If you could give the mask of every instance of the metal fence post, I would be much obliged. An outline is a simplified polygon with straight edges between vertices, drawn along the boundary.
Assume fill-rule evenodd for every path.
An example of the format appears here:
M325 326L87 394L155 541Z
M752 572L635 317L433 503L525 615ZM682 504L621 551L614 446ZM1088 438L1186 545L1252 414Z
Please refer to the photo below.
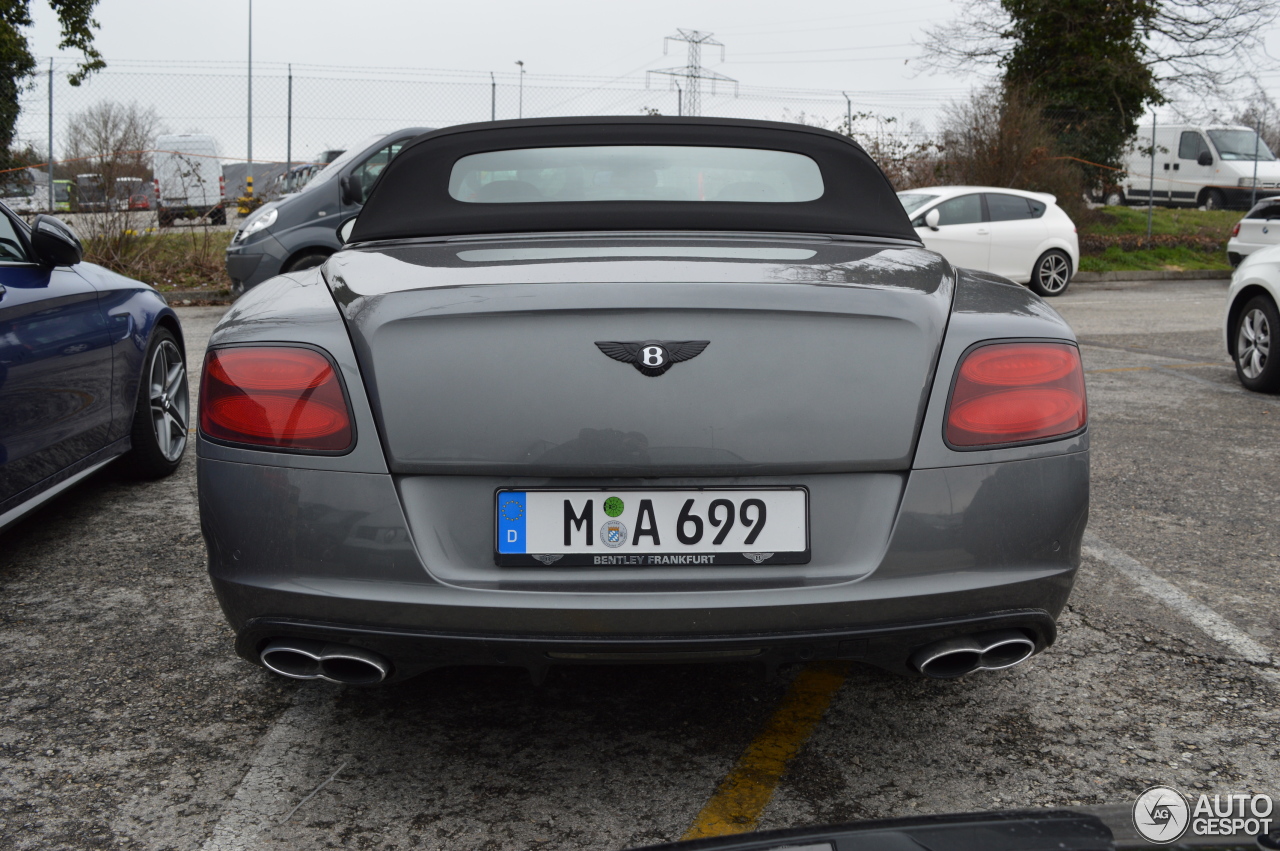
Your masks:
M1250 208L1256 204L1257 186L1258 157L1262 125L1260 116L1255 116L1255 146L1253 168L1253 173Z
M47 166L48 176L48 210L51 214L56 212L55 187L54 180L54 116L53 107L54 61L51 56L48 75L48 162Z
M291 63L288 65L287 98L286 171L286 191L292 192L292 157L291 153L292 133L292 76Z
M1155 164L1156 142L1156 129L1157 119L1156 114L1153 110L1153 117L1152 138L1149 181L1148 204L1147 231L1147 241L1149 244L1152 236L1152 221L1154 197L1154 180Z
M252 0L248 2L248 46L247 79L248 84L247 99L247 153L246 186L245 196L252 200L253 197L253 125L252 118L253 114L252 95L253 90L252 81Z
M492 71L490 72L491 80L491 121L496 120L496 80Z

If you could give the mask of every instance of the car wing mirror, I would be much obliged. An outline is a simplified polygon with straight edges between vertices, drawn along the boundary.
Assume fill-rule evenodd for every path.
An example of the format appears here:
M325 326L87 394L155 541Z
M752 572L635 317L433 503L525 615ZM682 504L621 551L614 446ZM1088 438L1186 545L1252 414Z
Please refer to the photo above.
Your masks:
M357 220L357 216L351 216L339 225L337 229L337 235L340 243L344 245L350 242L350 238Z
M37 259L42 265L53 267L74 265L82 261L84 252L81 241L72 228L55 217L42 214L36 217L32 225L31 244Z
M364 201L363 187L358 177L354 175L349 175L340 178L341 199L344 203L354 205L361 205Z
M940 213L936 208L927 212L924 217L924 221L929 228L934 231L939 231Z
M1197 161L1198 165L1203 166L1213 166L1214 160L1210 152L1206 151L1201 151L1198 156Z

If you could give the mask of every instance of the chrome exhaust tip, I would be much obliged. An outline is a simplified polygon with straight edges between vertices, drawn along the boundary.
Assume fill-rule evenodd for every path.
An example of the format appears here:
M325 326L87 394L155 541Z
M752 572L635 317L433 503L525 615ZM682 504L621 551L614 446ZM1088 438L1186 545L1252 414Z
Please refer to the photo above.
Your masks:
M924 676L937 679L952 679L980 670L1001 670L1013 667L1029 658L1035 651L1035 643L1021 630L1007 629L945 639L917 650L910 658L909 663Z
M270 641L260 653L259 659L265 667L275 673L289 678L305 680L319 679L343 685L374 685L386 679L390 672L390 664L378 654L356 647L304 639L281 638Z
M972 636L961 636L936 642L923 648L912 655L910 662L919 672L931 678L946 679L959 677L978 669L981 664L983 648Z
M1000 670L1012 667L1028 659L1035 652L1035 644L1026 634L1018 630L1009 629L985 633L976 637L983 649L979 668L983 670Z
M350 685L374 685L386 679L390 672L390 664L378 654L363 649L344 645L329 644L324 647L320 661L320 674L322 678L338 683Z

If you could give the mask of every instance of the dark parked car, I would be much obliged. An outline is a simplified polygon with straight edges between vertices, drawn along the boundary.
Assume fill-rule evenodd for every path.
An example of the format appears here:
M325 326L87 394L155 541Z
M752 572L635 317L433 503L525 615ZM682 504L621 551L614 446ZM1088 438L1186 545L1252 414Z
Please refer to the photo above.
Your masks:
M316 267L342 246L336 236L336 223L360 210L365 195L386 165L408 142L428 128L408 128L388 134L378 134L348 149L308 180L300 190L261 206L244 220L226 251L226 268L234 289L242 292L276 275Z
M150 478L167 475L178 467L187 444L188 396L182 330L176 315L153 288L82 261L82 247L73 230L55 218L39 215L30 227L0 205L0 529L122 455L133 474Z
M268 281L238 301L213 332L202 378L198 448L201 515L212 583L244 657L287 676L369 684L453 663L523 665L537 677L550 664L735 660L775 665L820 657L863 660L903 674L948 677L1013 666L1051 645L1079 563L1088 506L1089 439L1081 361L1071 329L1042 299L1006 279L956 268L923 246L883 173L849 137L801 125L725 119L648 117L526 120L454 127L417 137L382 172L358 217L342 225L346 246L318 269Z

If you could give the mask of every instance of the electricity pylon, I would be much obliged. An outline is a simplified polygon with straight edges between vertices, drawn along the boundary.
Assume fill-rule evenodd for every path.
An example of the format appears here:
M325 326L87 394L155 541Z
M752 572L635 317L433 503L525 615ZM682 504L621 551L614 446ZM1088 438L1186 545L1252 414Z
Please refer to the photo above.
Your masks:
M688 80L682 98L682 113L696 117L701 114L701 80L711 80L711 92L715 91L714 87L716 82L726 82L733 83L736 97L738 81L712 70L704 68L701 64L701 49L703 45L716 46L721 47L721 61L724 62L724 45L712 38L712 34L695 30L677 29L677 35L664 38L664 55L666 55L670 41L678 41L688 43L688 64L682 67L654 70L646 72L646 85L650 74L658 74L675 78L682 77Z

